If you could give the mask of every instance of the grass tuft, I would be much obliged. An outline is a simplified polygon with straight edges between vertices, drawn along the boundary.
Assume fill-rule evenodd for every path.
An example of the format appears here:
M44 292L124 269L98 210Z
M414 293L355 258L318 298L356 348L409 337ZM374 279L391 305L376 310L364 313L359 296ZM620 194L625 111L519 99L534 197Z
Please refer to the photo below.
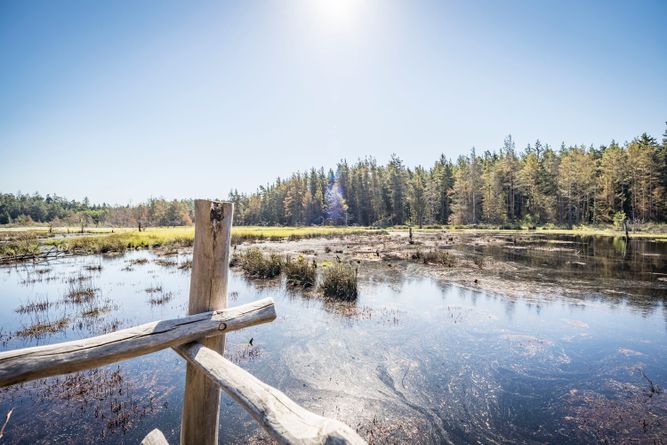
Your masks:
M95 289L91 287L83 286L75 286L74 284L70 284L68 292L65 296L65 300L70 303L79 304L92 300L95 296Z
M423 262L423 264L433 264L444 265L448 267L452 267L455 265L455 261L453 257L446 252L439 250L433 250L423 252L418 250L412 254L411 259L418 261Z
M26 233L12 234L12 236L3 236L0 240L0 258L11 258L13 257L38 255L40 252L39 243L36 235L30 232Z
M42 312L47 310L53 305L46 296L42 297L37 297L35 300L29 301L25 304L23 304L16 308L15 311L20 314L25 314L33 312Z
M310 264L303 256L299 256L295 262L288 256L284 266L284 270L288 285L297 287L308 288L314 286L316 279L316 271L317 265L314 259Z
M354 300L357 296L357 270L350 266L337 262L324 269L322 280L320 288L325 296L345 300Z
M282 260L277 254L264 255L258 248L252 248L238 255L233 262L241 267L246 276L254 278L273 278L281 274L282 268Z
M52 334L64 330L69 326L70 322L69 318L64 317L54 321L44 320L37 320L30 325L19 330L15 334L16 336L22 338L40 338L48 334Z
M157 293L152 293L149 302L152 306L161 305L165 304L172 300L173 298L173 293L171 292L161 292Z

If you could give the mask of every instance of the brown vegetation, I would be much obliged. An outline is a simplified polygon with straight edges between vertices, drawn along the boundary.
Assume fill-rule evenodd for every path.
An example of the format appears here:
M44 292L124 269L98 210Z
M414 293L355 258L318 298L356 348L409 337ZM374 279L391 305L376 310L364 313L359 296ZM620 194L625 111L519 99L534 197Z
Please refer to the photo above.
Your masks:
M284 272L287 280L287 284L291 286L296 286L306 288L315 286L317 265L314 259L309 263L303 256L299 256L297 260L293 260L288 256L284 266Z
M325 296L345 300L351 300L356 299L358 291L357 288L357 270L352 267L341 262L336 262L325 268L323 273L322 280L320 287Z

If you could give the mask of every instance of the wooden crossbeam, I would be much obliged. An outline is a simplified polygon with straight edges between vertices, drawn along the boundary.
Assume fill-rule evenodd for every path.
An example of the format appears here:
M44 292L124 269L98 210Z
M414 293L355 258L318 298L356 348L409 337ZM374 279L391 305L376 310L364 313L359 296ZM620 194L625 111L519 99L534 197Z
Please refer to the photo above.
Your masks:
M200 338L214 336L274 320L276 316L274 304L272 298L266 298L251 303L223 310L202 313L181 318L152 322L95 337L50 345L27 348L0 353L0 386L6 386L40 378L84 370L157 351L166 348L193 341Z

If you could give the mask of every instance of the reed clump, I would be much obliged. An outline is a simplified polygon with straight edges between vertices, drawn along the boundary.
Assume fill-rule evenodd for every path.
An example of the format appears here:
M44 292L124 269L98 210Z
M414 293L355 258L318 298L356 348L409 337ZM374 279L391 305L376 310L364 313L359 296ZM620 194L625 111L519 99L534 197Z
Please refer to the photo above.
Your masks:
M234 258L232 263L240 266L246 276L254 278L274 278L281 274L283 266L280 256L276 254L272 254L264 255L258 248L253 248L245 251Z
M322 276L322 281L320 287L325 296L345 300L352 300L356 299L358 293L357 284L357 270L351 266L344 264L341 262L337 262L324 269Z
M424 264L432 264L443 265L448 267L452 267L456 264L453 256L446 252L441 250L434 249L427 251L423 251L418 250L412 254L412 259L418 261L422 262Z
M160 292L158 293L152 293L149 302L152 306L162 305L167 303L173 299L173 293L171 292Z
M316 281L316 273L317 265L315 261L309 262L302 256L298 256L297 260L293 260L288 256L284 266L284 271L288 285L296 287L308 288L314 286Z
M65 296L65 300L70 303L79 304L91 301L95 297L96 291L94 288L86 286L77 286L70 284L68 292Z
M178 265L178 269L183 270L188 270L192 269L192 260L186 260Z
M20 233L5 239L0 239L0 258L9 258L23 256L29 256L38 255L40 252L37 236L31 233Z
M41 320L39 319L35 320L32 324L19 330L15 334L16 336L22 338L40 338L48 334L54 334L67 328L70 324L70 320L67 316L53 321L46 319Z
M46 296L42 297L38 297L21 305L14 310L20 314L25 314L35 312L43 312L48 310L54 303L50 302Z
M112 307L105 305L93 305L95 304L89 306L80 313L83 318L96 318L101 316L111 311Z

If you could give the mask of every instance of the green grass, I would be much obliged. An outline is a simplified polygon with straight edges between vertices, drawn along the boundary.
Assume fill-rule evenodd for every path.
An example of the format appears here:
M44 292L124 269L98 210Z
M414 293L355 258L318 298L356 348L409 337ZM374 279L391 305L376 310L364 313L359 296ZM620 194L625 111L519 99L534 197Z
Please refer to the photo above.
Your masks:
M37 237L31 233L21 233L19 234L12 234L12 236L4 236L0 237L0 258L9 258L24 255L35 255L40 253L39 243Z
M66 253L83 254L121 252L130 249L165 247L184 247L191 246L194 238L194 227L170 227L148 228L141 232L133 228L86 228L84 234L79 234L79 227L57 227L49 234L49 227L37 226L0 228L0 258L9 258L25 254L38 254L40 243L49 246L55 246ZM276 241L323 237L330 238L354 235L384 235L391 231L408 231L407 226L399 226L380 230L372 228L327 226L295 227L237 226L232 229L232 244L238 244L245 241ZM558 235L605 236L614 237L623 236L623 232L611 226L580 226L570 229L546 226L531 230L524 228L516 230L509 230L487 225L475 226L428 226L422 229L412 228L416 232L429 232L445 230L458 233L535 234ZM667 224L632 225L630 236L634 238L654 239L667 242Z
M96 253L121 252L130 249L165 247L186 247L192 245L194 237L194 227L170 227L148 228L141 232L134 229L116 229L114 233L78 235L60 239L47 239L44 243L48 245L53 245L66 252L83 253ZM357 234L386 234L380 230L354 227L272 227L240 226L232 228L232 243L237 244L244 241L259 241L296 240L305 238L328 237L339 237Z
M322 280L320 288L325 296L345 300L355 300L358 292L357 287L357 272L353 267L339 262L335 262L324 269L322 276Z
M251 248L240 254L234 259L239 265L245 274L247 276L253 278L273 278L279 276L281 273L283 264L279 255L273 254L264 255L258 248Z
M101 235L88 235L74 236L62 239L49 239L45 241L45 245L53 245L66 252L86 254L95 253L122 252L129 249L164 247L184 247L193 245L194 229L190 227L177 227L175 228L152 228L141 232L135 231L130 231Z
M424 264L433 264L444 265L448 267L453 267L455 263L454 259L451 255L444 251L435 249L423 251L418 250L412 254L411 258L416 261L421 262Z
M317 266L315 260L309 262L302 256L300 256L295 260L288 257L283 267L287 282L288 285L298 287L308 288L314 286L316 281L316 272Z
M324 237L328 238L362 234L386 234L386 231L382 230L362 227L317 226L301 227L276 227L254 226L239 226L232 229L232 242L239 242L249 240L268 240L272 241L285 239L290 240Z

